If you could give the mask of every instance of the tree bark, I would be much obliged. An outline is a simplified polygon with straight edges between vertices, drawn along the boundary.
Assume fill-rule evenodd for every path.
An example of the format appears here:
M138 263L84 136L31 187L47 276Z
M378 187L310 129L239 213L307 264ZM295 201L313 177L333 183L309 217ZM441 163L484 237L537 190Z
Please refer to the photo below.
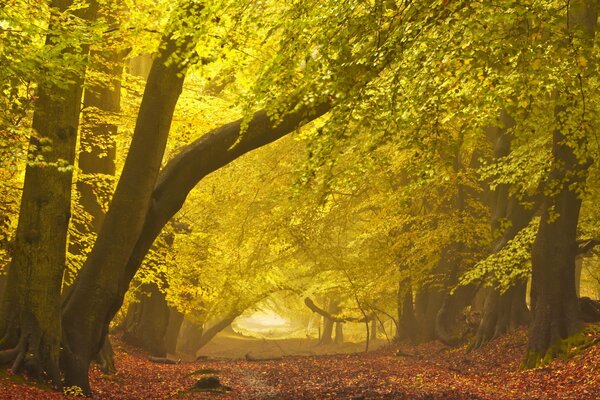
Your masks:
M140 290L139 302L133 303L128 310L125 323L123 337L125 341L144 350L152 356L161 358L167 356L166 341L165 342L169 320L169 308L166 301L165 293L161 291L155 283L145 284Z
M166 334L165 339L165 345L167 354L171 354L175 355L177 352L177 344L180 331L184 318L184 314L180 312L174 307L169 307L169 320Z
M3 338L0 343L0 363L12 362L12 367L15 372L23 371L37 379L48 377L57 388L61 386L58 362L61 336L60 309L60 297L63 272L65 267L67 230L70 218L72 171L74 161L83 83L85 72L83 68L64 71L58 78L60 84L45 79L39 86L34 108L33 125L36 135L31 137L28 157L32 160L41 159L27 165L11 265L8 270L7 285L0 312L0 334ZM88 46L83 45L77 48L69 46L63 51L65 55L83 57L87 54ZM65 0L52 1L52 5L58 12L65 12L73 2ZM96 5L93 1L87 10L77 15L88 20L93 19L96 11ZM53 47L58 38L49 34L46 39L46 47Z

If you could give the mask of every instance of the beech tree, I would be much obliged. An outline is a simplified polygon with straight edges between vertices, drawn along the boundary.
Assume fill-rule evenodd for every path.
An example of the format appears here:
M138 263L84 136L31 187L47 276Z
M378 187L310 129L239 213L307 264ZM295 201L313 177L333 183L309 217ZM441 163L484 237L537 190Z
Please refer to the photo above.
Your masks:
M131 24L92 23L95 3L85 8L86 18L77 17L69 2L52 2L48 34L40 52L60 53L52 79L38 78L34 97L24 81L8 85L9 102L24 102L1 123L3 128L33 105L32 136L13 248L3 243L11 262L2 308L0 360L38 377L45 374L60 386L59 349L65 384L91 394L88 377L90 363L106 341L108 330L148 252L167 224L177 213L204 221L205 237L191 235L200 249L173 239L181 260L192 259L190 286L204 275L223 295L186 301L184 290L149 287L162 319L153 339L165 337L168 307L187 305L205 326L199 344L276 291L333 299L330 309L314 306L328 318L326 341L336 323L359 319L369 333L372 315L394 318L398 331L414 340L440 340L453 346L467 337L463 319L482 281L488 292L474 346L478 347L525 319L525 281L532 277L530 336L526 365L534 367L563 349L582 324L575 288L575 263L581 202L593 198L586 189L589 171L596 170L597 146L591 139L598 121L595 38L597 3L585 0L520 3L506 0L493 5L463 1L423 2L308 0L300 3L183 0L175 6L157 1L147 7L173 8L166 23L149 24L135 12ZM109 207L101 225L94 245L61 303L74 160L88 42L122 30L152 37L130 55L154 53L135 123L125 162L121 149L115 153L115 173L120 176ZM310 122L315 122L298 136L299 149L293 162L272 165L257 157L244 166L239 157L283 138ZM269 192L260 207L250 201L251 174L294 170L296 182L284 181ZM84 103L117 112L118 85L101 94L89 80ZM86 154L87 138L82 134L81 171L112 172L112 165L100 168L99 147ZM201 180L236 161L241 173L211 181L218 190L191 193ZM193 105L182 112L204 114L200 123L186 115L177 122L175 106L183 101ZM122 67L102 61L96 69L118 76ZM94 128L96 138L116 127L110 123ZM269 280L255 292L248 276ZM177 274L163 274L164 288L173 284ZM8 55L30 48L18 40ZM184 206L187 201L202 209L203 216ZM197 255L205 249L229 256ZM247 225L237 226L238 214L245 214ZM183 317L178 314L171 331L177 331ZM126 121L118 128L128 142ZM496 152L488 138L496 130ZM166 353L162 343L154 349L159 356ZM0 77L10 77L7 68L0 67ZM6 142L18 149L14 134ZM82 193L89 212L93 203ZM233 200L218 200L231 191ZM23 68L21 76L37 75ZM126 84L123 93L135 92ZM115 62L124 54L111 54Z

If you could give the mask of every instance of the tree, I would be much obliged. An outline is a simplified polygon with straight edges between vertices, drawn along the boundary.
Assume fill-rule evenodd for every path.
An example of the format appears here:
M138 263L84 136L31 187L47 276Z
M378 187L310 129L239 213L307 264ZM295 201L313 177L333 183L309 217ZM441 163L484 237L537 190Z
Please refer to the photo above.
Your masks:
M529 330L528 353L524 362L525 366L532 367L564 350L562 341L576 334L581 326L581 315L575 287L575 260L577 253L577 229L581 204L581 196L591 161L586 151L586 144L590 129L585 111L585 98L575 98L576 88L581 86L584 79L590 79L585 73L578 73L570 87L556 91L554 98L555 104L554 117L557 123L552 136L552 163L542 205L542 214L537 235L532 250L532 289L531 294L532 318ZM569 4L565 21L568 28L567 44L573 47L574 51L586 60L590 58L593 40L597 24L597 6L596 2L578 1Z
M61 385L58 362L61 339L60 306L60 293L66 252L65 245L70 216L71 182L79 121L79 114L85 68L85 59L89 42L64 44L66 26L60 25L60 19L69 16L80 24L93 20L96 7L94 3L77 14L71 9L72 1L55 1L51 7L50 33L46 36L45 49L59 49L62 56L72 60L72 65L62 70L50 80L40 82L37 92L32 125L35 132L30 138L28 161L16 235L7 281L7 287L2 304L2 326L0 330L3 337L0 347L6 350L1 353L0 360L3 364L14 360L12 367L17 373L22 370L39 379L46 374L56 387Z

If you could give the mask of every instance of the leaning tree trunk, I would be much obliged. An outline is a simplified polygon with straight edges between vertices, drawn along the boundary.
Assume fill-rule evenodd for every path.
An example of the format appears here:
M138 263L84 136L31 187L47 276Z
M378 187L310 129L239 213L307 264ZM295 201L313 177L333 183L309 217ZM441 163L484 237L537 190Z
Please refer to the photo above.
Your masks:
M235 313L218 321L212 325L203 330L202 335L200 339L196 344L196 348L195 352L199 351L202 348L210 342L217 334L230 326L233 322L241 313Z
M329 101L314 105L300 106L277 122L272 121L265 111L258 111L246 126L241 119L218 128L194 142L168 163L157 180L140 233L133 236L134 227L128 223L114 221L115 217L104 235L100 235L95 247L104 249L117 242L123 248L123 239L138 238L133 251L128 253L126 262L114 256L112 262L105 261L110 267L100 273L101 267L93 267L94 272L89 272L85 265L78 279L81 290L76 290L84 302L68 301L64 309L63 322L69 321L73 336L66 339L77 343L74 348L70 345L64 349L69 353L69 381L83 385L89 390L87 375L89 353L97 347L101 333L107 331L109 322L122 304L125 292L148 250L163 227L182 206L187 195L202 178L246 153L276 140L292 132L302 125L315 119L329 111ZM98 249L92 259L86 263L90 265L102 265L101 253ZM128 234L109 237L114 232L121 232L120 225L127 227ZM157 113L144 112L144 118L157 119ZM152 102L163 103L157 92ZM112 273L125 266L124 274ZM110 283L115 279L120 280L116 287ZM161 77L151 73L150 80ZM97 278L99 274L104 275L102 283ZM136 214L141 208L132 207ZM85 329L76 328L86 323ZM83 351L88 346L93 349ZM132 148L130 152L139 153ZM113 214L122 214L114 210ZM143 193L140 189L135 192Z
M88 376L90 362L99 349L107 332L108 325L120 306L126 289L118 287L118 281L143 226L144 220L151 201L151 195L161 163L175 106L181 92L186 71L197 40L191 32L195 23L190 17L199 15L202 6L192 2L175 13L173 25L182 27L186 32L169 31L163 36L158 55L152 66L141 104L131 146L117 188L95 244L63 306L64 369L66 386L79 386L87 395L91 393Z
M33 125L36 135L31 137L28 158L36 161L27 165L11 265L8 270L7 289L3 298L0 314L0 332L3 336L0 347L5 350L0 353L0 363L12 362L14 372L24 371L37 379L47 376L57 387L61 385L58 365L61 335L60 312L60 298L62 277L65 264L67 231L70 217L72 175L78 128L80 107L85 70L83 67L64 71L60 77L61 84L56 84L49 80L40 82L34 110ZM65 56L86 57L87 45L77 47L69 47L64 50ZM51 5L59 12L65 12L73 2L64 0L56 0ZM46 48L51 49L58 39L54 34L46 37ZM81 18L93 19L96 4L92 4Z
M570 113L566 106L558 104L555 109L557 128L554 132L552 152L553 161L548 181L555 189L545 194L542 206L542 214L536 239L533 246L532 253L531 319L529 330L527 355L524 361L524 367L534 367L563 352L562 342L579 331L582 325L579 305L575 288L575 260L577 253L576 237L581 201L578 195L585 186L590 160L585 159L586 137L589 133L579 125L581 116L579 111ZM569 45L574 46L584 44L580 50L584 56L588 56L591 51L597 20L595 2L584 0L571 2L567 15L571 37ZM586 76L578 76L577 89L582 85ZM576 132L565 133L575 126ZM578 159L577 152L582 150L583 155ZM569 99L572 106L576 104L574 99ZM577 37L580 42L573 42L573 37ZM557 103L561 100L557 94Z

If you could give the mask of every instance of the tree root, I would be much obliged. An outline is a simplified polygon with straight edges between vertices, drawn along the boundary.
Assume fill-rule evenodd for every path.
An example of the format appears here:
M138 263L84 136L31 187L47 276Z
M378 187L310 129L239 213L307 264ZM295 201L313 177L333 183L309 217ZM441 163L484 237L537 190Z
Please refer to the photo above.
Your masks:
M0 351L0 364L11 365L11 369L14 374L24 374L38 381L49 381L54 388L62 389L62 384L58 361L53 362L52 360L46 359L42 356L45 354L42 348L44 345L40 334L30 333L25 333L21 335L18 344L12 348Z

